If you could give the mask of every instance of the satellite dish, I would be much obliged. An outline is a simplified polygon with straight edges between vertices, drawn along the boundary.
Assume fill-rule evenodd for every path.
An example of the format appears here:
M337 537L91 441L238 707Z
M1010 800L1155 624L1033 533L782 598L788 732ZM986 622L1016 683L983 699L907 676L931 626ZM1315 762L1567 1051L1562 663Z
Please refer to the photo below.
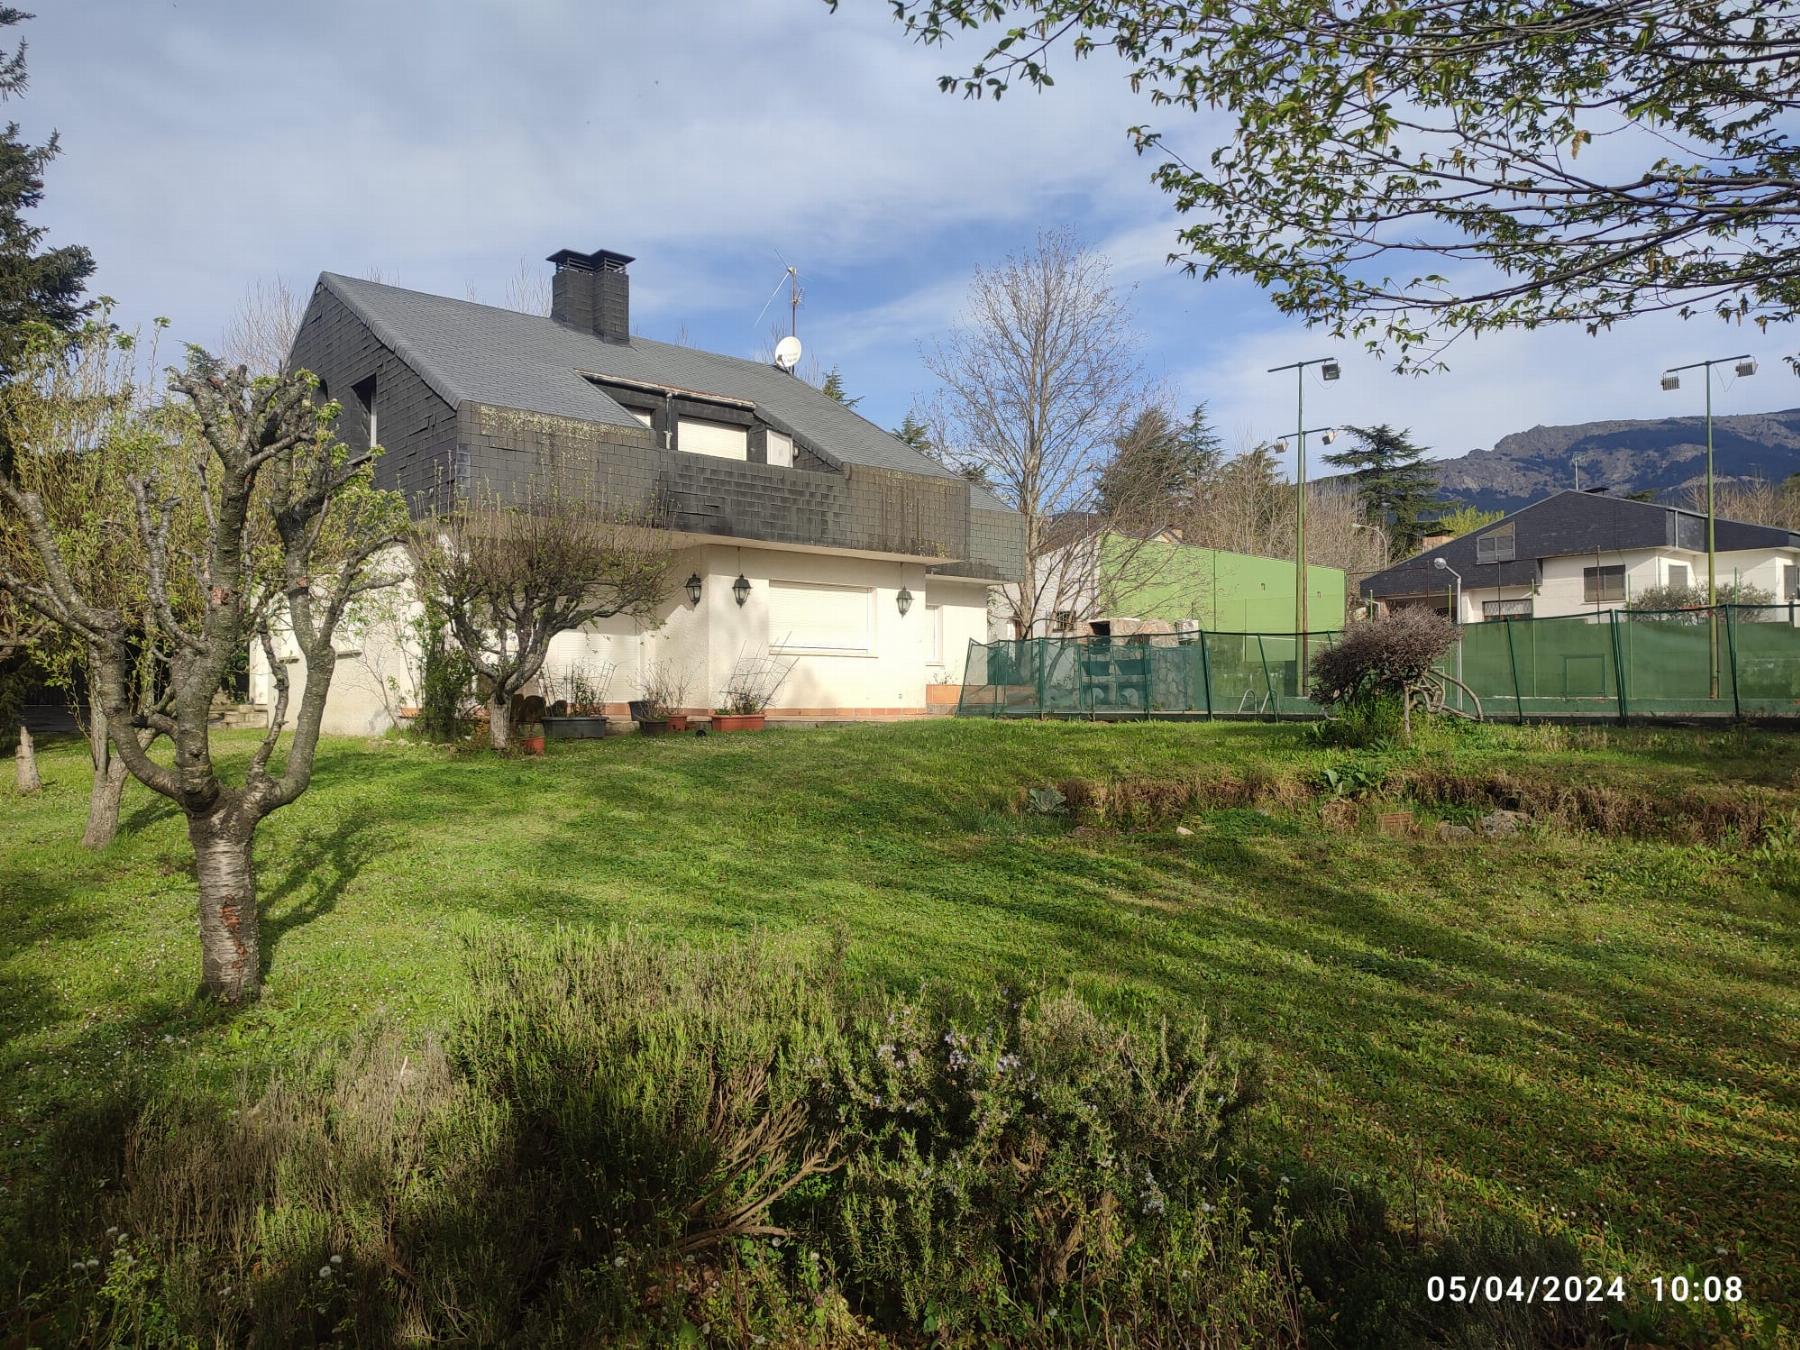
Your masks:
M802 354L802 344L796 336L791 335L781 339L776 346L774 353L774 364L784 371L791 371L797 366Z

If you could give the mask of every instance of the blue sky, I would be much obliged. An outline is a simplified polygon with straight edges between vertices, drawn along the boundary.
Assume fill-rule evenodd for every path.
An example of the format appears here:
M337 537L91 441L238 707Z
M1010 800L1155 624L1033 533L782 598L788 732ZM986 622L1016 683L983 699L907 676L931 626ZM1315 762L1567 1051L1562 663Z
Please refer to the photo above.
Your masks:
M304 292L321 269L368 274L415 288L503 303L509 278L561 246L632 253L634 326L647 335L748 356L766 345L784 304L756 319L788 260L802 270L801 335L812 359L838 368L865 413L890 426L932 385L919 351L955 321L971 270L1027 243L1041 226L1068 226L1110 259L1137 312L1146 366L1183 404L1205 398L1231 447L1292 429L1293 379L1263 369L1304 356L1340 354L1346 378L1308 389L1308 423L1393 421L1442 454L1459 454L1536 424L1695 413L1698 391L1659 392L1661 366L1748 349L1764 358L1762 374L1718 393L1719 412L1767 411L1800 403L1779 339L1665 316L1592 338L1578 331L1495 336L1457 347L1448 373L1413 378L1283 317L1248 282L1200 282L1165 264L1179 221L1126 140L1126 126L1151 121L1181 150L1204 149L1219 131L1204 118L1167 116L1130 93L1110 61L1060 67L1055 89L977 105L936 91L935 77L972 63L978 50L912 47L879 0L847 0L836 15L817 0L420 4L340 0L269 6L206 0L62 0L25 26L33 88L8 110L37 139L56 127L64 144L41 216L55 240L86 243L99 261L98 289L119 299L127 323L168 314L179 338L214 345L248 285L279 274Z

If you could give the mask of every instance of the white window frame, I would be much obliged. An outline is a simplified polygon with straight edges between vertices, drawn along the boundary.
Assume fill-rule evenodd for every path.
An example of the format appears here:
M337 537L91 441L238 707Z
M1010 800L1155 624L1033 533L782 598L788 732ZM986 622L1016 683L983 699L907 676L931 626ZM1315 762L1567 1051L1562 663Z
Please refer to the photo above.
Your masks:
M1668 560L1665 567L1665 585L1672 588L1678 585L1685 589L1693 585L1694 569L1692 565L1688 563L1674 560ZM1678 567L1684 575L1684 580L1678 583L1674 580L1673 573Z
M924 607L925 616L928 629L928 654L926 660L927 665L941 667L945 666L943 608L941 604L933 604L928 602Z
M771 578L767 584L772 595L775 588L844 592L860 592L865 596L867 607L865 629L866 645L862 647L823 647L791 643L774 631L774 616L771 610L768 646L771 653L794 655L823 656L869 659L877 658L876 593L875 588L795 579Z

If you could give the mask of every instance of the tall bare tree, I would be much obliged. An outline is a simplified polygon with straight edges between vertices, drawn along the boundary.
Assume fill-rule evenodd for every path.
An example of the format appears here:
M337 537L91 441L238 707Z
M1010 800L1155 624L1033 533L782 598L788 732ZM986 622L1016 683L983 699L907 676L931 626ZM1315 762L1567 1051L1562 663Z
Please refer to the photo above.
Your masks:
M511 702L540 675L554 636L618 614L647 620L670 593L673 561L669 536L651 516L609 509L590 491L554 472L545 472L513 503L487 491L416 527L410 539L418 585L444 615L451 635L486 686L492 748L507 750L512 741Z
M527 314L546 317L551 314L552 300L552 288L550 279L543 266L521 259L514 272L506 281L503 300L503 307Z
M111 429L113 439L127 441L111 461L133 512L115 526L140 551L145 601L138 614L84 588L62 545L44 498L12 474L0 477L0 502L29 547L24 562L9 554L0 573L0 587L89 645L95 665L99 697L115 749L134 778L182 808L197 861L203 989L225 1003L253 999L261 985L261 948L252 848L257 823L308 790L336 657L332 639L346 608L357 595L394 581L374 560L401 536L405 506L395 495L373 489L369 458L354 460L332 434L336 405L314 406L317 380L303 372L254 381L242 366L226 369L194 349L184 370L171 374L170 387L178 401ZM213 697L250 640L262 643L277 685L268 731L252 753L240 785L227 784L214 762L209 729ZM170 695L165 708L135 712L132 688L137 648L147 632L168 650ZM284 758L274 764L289 710L289 680L273 649L278 624L298 649L307 679ZM136 736L121 733L134 722L173 740L173 763L153 759ZM18 453L79 457L85 447L47 444Z
M283 370L306 308L306 299L281 276L257 279L245 290L223 336L221 347L222 359L229 365L243 365L254 375L274 375Z
M1066 231L1045 231L1034 244L996 267L977 270L968 295L966 320L924 357L940 384L941 456L955 468L983 471L987 485L1024 516L1025 562L1015 583L1006 592L1010 618L1026 632L1047 613L1076 609L1075 597L1091 589L1091 556L1106 524L1095 512L1098 475L1141 393L1142 376L1129 308L1113 284L1108 263Z

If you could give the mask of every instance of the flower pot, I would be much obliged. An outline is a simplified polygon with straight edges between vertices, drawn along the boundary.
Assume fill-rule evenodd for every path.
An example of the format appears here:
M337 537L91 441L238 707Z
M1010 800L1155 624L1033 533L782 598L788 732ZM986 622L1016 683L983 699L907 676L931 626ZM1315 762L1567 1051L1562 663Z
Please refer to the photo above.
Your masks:
M610 734L610 720L604 716L575 715L571 716L545 717L543 725L546 738L564 740L600 738Z
M716 732L738 732L763 730L765 726L765 714L761 712L747 714L714 714L711 721L712 730Z
M673 732L685 732L690 728L689 716L685 714L671 714L668 720L669 730Z
M523 730L518 738L518 745L524 754L535 756L544 756L546 739L542 725Z
M654 719L645 718L636 720L641 735L659 735L670 734L671 726L669 719Z

